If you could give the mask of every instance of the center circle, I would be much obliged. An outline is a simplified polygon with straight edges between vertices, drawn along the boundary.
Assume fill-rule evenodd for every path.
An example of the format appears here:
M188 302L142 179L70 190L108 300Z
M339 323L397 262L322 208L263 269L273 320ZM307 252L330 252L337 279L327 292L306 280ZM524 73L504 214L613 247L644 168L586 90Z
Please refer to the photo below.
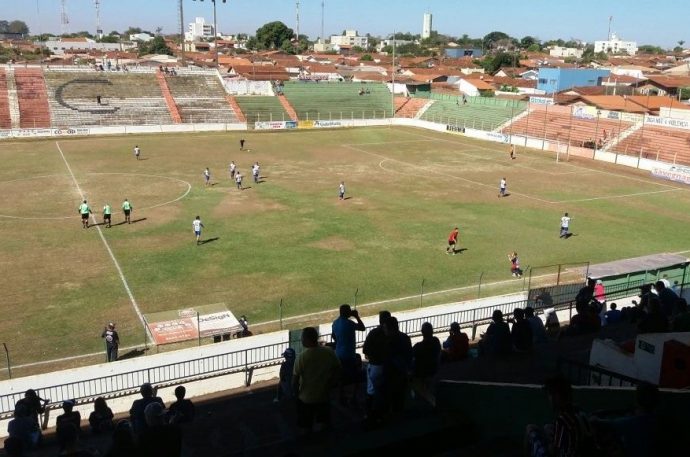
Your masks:
M129 199L137 211L150 209L174 203L187 196L191 189L191 184L186 181L168 176L130 173L88 173L77 177L78 184L94 213L99 214L104 204L109 203L117 213L124 198ZM43 220L57 220L79 217L76 210L82 199L81 195L70 175L55 174L29 177L0 182L0 194L4 196L0 203L0 219Z

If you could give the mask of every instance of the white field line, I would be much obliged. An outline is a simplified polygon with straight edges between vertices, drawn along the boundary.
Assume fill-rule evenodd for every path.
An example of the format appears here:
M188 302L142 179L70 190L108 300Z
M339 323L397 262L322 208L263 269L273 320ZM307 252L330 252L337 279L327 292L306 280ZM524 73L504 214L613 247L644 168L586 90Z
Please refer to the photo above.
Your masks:
M143 327L146 328L146 324L136 300L123 273L121 266L114 255L111 248L104 235L100 226L94 225L118 273L122 283L129 298L132 306ZM74 184L82 199L85 200L84 194L78 183L74 174L58 142L56 141L55 143L60 154L70 174ZM98 224L93 213L91 217L95 224Z
M405 165L428 171L435 174L449 178L463 181L477 186L484 187L496 190L498 186L496 185L491 185L471 180L458 176L441 172L428 167L424 167L400 160L388 157L384 155L372 152L346 144L341 146L354 150L386 160L401 163ZM511 195L517 195L529 199L545 203L552 204L557 202L550 201L513 191L511 191Z
M653 191L633 193L620 195L610 196L606 196L587 198L581 199L563 200L558 203L568 203L583 202L601 200L608 200L612 199L625 198L637 196L643 196L655 194L671 192L683 190L678 188L674 188L672 189L668 189L657 191Z

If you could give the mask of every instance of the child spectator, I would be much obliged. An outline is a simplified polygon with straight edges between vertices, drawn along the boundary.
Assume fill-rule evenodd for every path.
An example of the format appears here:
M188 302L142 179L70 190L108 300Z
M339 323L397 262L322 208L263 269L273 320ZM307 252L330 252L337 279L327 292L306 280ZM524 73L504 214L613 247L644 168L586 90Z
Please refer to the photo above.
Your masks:
M610 311L606 311L605 315L606 325L614 325L620 323L622 320L622 312L617 309L617 305L615 302L610 304Z
M189 399L185 399L186 389L184 386L177 386L174 392L176 399L176 401L170 405L168 412L168 422L171 424L176 424L189 423L193 422L195 415L195 408L193 403Z
M91 412L89 416L89 422L92 432L96 434L103 432L113 430L113 420L114 416L112 410L107 405L106 400L102 397L98 397L94 403L94 411Z

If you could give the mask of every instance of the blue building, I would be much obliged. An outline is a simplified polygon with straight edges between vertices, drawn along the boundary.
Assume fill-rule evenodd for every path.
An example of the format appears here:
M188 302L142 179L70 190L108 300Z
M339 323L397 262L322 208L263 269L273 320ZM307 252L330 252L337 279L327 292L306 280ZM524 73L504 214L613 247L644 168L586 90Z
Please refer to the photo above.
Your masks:
M456 58L469 57L478 58L482 56L482 50L477 48L450 47L451 48L445 48L444 51L445 57L450 58Z
M602 80L609 76L611 70L603 69L565 68L539 68L537 89L543 90L547 93L553 93L574 87L593 86L600 85Z

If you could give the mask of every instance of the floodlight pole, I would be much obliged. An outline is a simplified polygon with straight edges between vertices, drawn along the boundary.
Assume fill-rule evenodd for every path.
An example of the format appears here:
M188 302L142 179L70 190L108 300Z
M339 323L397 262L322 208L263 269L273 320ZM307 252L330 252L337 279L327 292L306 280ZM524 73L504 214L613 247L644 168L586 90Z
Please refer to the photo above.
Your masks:
M218 65L218 57L217 38L218 34L217 27L217 21L216 4L216 0L212 0L213 4L214 31L213 29L214 35L214 52L215 56L214 59L216 67L217 69Z
M393 37L393 41L392 64L392 79L391 96L391 100L392 114L391 118L394 118L395 114L395 75L396 71L395 64L395 56L396 46L395 31L394 29Z

